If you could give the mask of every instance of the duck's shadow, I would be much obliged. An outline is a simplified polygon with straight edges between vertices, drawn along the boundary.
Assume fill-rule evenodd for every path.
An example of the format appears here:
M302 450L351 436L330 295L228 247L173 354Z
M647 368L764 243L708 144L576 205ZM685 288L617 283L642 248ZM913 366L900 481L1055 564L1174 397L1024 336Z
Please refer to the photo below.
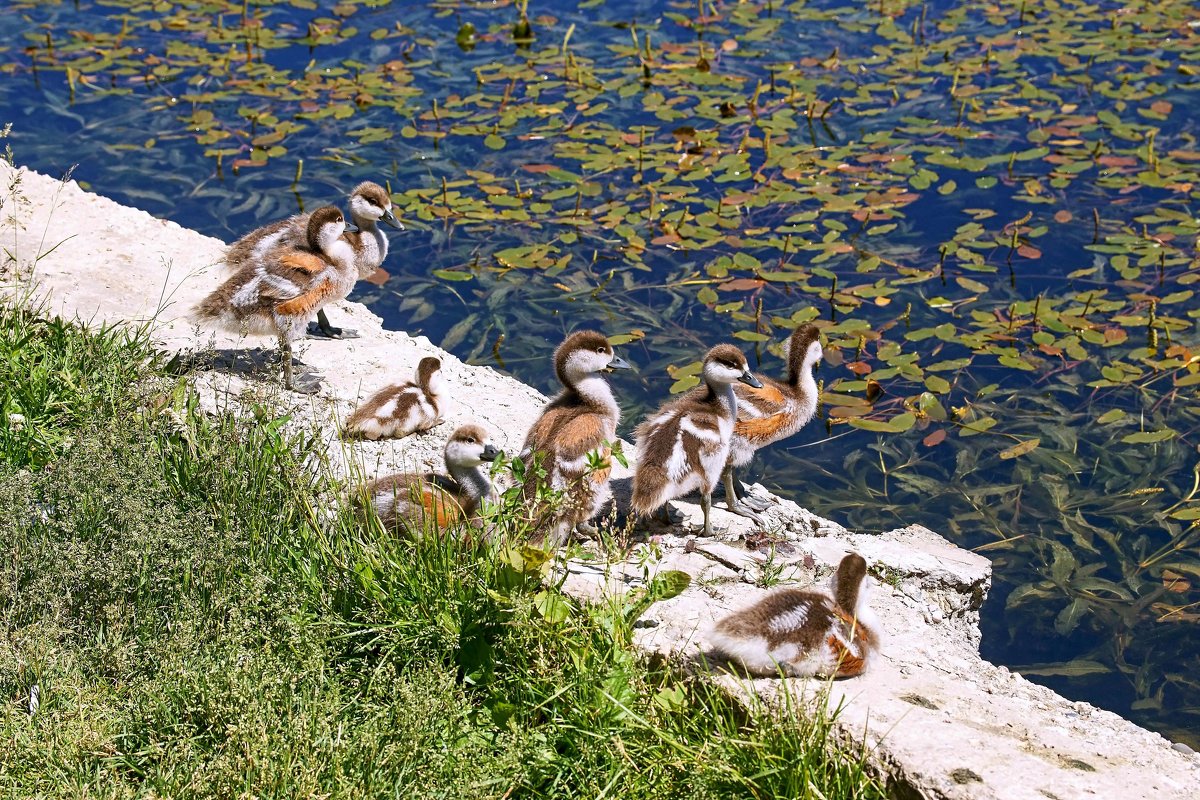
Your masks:
M280 352L278 348L219 348L196 352L180 352L171 358L166 367L167 371L173 374L180 375L201 371L213 371L241 377L266 378L277 376L281 369ZM293 355L292 362L294 367L305 367L306 365Z

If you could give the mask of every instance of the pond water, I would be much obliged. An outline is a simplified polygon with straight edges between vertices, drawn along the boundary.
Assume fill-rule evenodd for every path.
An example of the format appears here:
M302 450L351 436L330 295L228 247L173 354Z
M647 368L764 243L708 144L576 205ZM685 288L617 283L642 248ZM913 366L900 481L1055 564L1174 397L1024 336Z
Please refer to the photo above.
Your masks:
M707 345L732 338L763 371L781 371L778 344L796 324L815 319L828 338L822 420L760 456L747 475L848 526L870 531L918 521L994 559L996 584L984 612L983 655L1063 691L1200 746L1200 475L1197 209L1200 192L1200 14L1191 2L841 2L604 0L505 2L347 0L319 11L314 1L126 0L15 3L0 19L0 125L11 122L16 161L53 175L66 172L100 192L227 241L268 220L333 201L366 177L388 184L409 232L394 236L387 281L355 292L393 327L424 334L465 359L497 366L552 392L548 353L565 331L587 325L606 331L639 370L616 381L628 432L648 408L692 384Z

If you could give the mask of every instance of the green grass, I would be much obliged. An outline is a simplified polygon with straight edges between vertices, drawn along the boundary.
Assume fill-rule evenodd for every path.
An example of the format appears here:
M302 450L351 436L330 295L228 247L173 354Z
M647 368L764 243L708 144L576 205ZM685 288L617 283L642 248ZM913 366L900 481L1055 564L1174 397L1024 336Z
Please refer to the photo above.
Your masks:
M91 332L0 306L0 651L0 797L390 797L399 798L602 797L881 797L856 756L834 749L827 723L738 706L708 685L647 664L630 648L631 621L650 599L579 608L546 583L546 566L532 551L428 536L415 544L347 511L317 512L341 496L309 438L292 434L264 408L256 422L203 415L185 384L164 374L144 335L120 329ZM36 685L41 706L31 715L28 698Z

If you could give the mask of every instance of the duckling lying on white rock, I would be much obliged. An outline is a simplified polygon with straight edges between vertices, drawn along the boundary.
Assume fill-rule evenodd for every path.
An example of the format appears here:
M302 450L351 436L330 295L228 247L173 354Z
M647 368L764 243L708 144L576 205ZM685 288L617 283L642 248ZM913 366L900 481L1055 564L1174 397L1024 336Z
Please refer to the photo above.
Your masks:
M763 676L785 675L802 676L850 677L862 674L880 649L880 627L867 602L868 587L867 564L861 556L851 552L843 558L830 582L829 591L786 588L774 590L753 605L729 615L718 622L709 638L718 653L740 664L750 673Z
M428 430L441 422L441 401L445 386L439 358L425 357L419 362L414 381L384 387L362 403L346 422L344 435L374 440L387 437L404 437L415 432Z

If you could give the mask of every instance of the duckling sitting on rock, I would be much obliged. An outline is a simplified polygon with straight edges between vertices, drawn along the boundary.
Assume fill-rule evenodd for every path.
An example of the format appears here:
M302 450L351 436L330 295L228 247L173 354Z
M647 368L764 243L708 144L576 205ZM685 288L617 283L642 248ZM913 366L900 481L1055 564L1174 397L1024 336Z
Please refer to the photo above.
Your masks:
M493 461L502 454L491 444L487 431L478 425L464 425L451 434L444 451L444 461L448 476L432 473L397 473L377 479L364 486L363 492L373 505L385 525L392 526L398 521L404 521L422 531L430 526L442 530L475 516L484 501L496 502L497 494L488 474L481 466L486 462Z
M425 357L419 362L415 381L387 386L374 394L358 407L346 422L345 435L373 440L386 437L403 437L418 431L428 430L441 422L441 397L445 387L439 358Z
M764 375L755 375L763 385L758 388L740 384L733 387L737 397L737 419L731 440L728 460L723 474L727 507L730 511L748 517L761 527L764 523L755 512L765 510L769 504L738 496L734 469L749 463L758 449L792 436L815 416L818 400L818 389L812 370L823 355L818 329L811 325L802 325L795 330L784 345L784 358L788 365L787 381L780 381Z
M741 665L750 673L762 676L786 675L803 676L852 677L864 672L880 647L880 627L867 602L868 582L866 561L859 555L851 552L843 558L831 579L829 591L786 588L774 590L753 605L729 615L718 622L709 638L716 652Z
M575 527L586 525L611 497L608 443L615 439L621 411L603 374L630 366L616 354L604 335L594 331L579 331L567 337L554 353L555 373L565 388L546 407L527 435L521 455L522 459L537 458L546 472L546 481L551 488L563 492L564 504L552 521L546 539L554 547L563 545ZM529 472L522 490L528 503L536 496L536 482ZM590 460L598 456L604 466L588 473Z
M303 376L298 384L293 379L291 343L303 335L308 317L328 303L344 299L349 293L357 279L354 249L341 235L348 230L356 230L336 207L326 206L315 210L307 221L305 247L293 246L280 240L256 261L244 264L218 288L198 304L194 311L197 320L216 324L242 335L275 335L279 339L285 388L311 394L319 390L320 380L314 376Z
M738 405L733 384L740 381L758 389L762 385L749 370L745 355L733 345L723 344L711 349L704 358L702 374L704 385L664 405L636 429L638 460L633 482L631 508L637 515L649 515L671 500L699 488L704 519L704 535L713 535L710 515L712 490L717 484L727 461Z
M368 277L380 267L388 254L389 240L377 224L381 222L397 230L403 231L404 227L394 215L390 198L386 190L377 183L366 181L355 187L348 198L351 219L359 230L348 231L345 237L355 251L355 265L359 279ZM307 226L310 214L299 214L255 229L232 244L226 254L225 264L235 271L247 266L256 266L273 250L281 245L288 247L305 247ZM357 338L356 331L333 327L329 322L323 308L317 310L317 321L309 323L307 333L311 338Z

